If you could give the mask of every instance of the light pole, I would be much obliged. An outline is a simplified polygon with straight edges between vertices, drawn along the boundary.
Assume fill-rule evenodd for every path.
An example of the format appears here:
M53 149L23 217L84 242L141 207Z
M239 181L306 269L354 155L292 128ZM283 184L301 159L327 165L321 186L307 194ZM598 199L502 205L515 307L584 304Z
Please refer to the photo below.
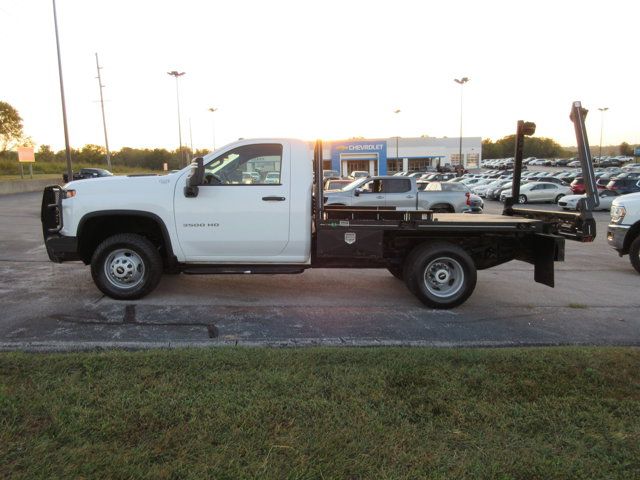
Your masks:
M215 150L215 121L214 116L213 114L219 109L216 107L211 107L207 109L209 110L208 111L212 113L212 134L213 146L213 150Z
M64 90L62 69L59 38L56 9L56 2L53 0L53 8L55 32L56 40L58 63L61 98L63 119L63 123L65 142L66 159L68 180L69 182L73 181L73 177L69 141L66 110Z
M459 162L464 168L464 163L462 157L462 128L463 122L462 124L463 112L463 85L470 80L468 77L463 77L460 79L455 79L453 80L461 86L460 93L460 126L459 149Z
M602 150L603 130L603 124L604 112L605 112L610 108L606 107L602 107L604 108L598 108L598 109L601 113L601 123L600 136L599 157L599 161L601 164L602 160Z
M396 165L398 165L399 159L399 135L396 135ZM394 109L394 114L398 114L402 111L400 109L396 109L395 111ZM402 167L400 167L398 168L402 169Z
M177 110L178 118L179 142L179 164L181 167L184 160L182 152L182 142L181 131L180 108L179 94L178 79L179 77L184 75L186 72L179 72L175 70L173 71L167 72L167 74L175 77L176 83Z

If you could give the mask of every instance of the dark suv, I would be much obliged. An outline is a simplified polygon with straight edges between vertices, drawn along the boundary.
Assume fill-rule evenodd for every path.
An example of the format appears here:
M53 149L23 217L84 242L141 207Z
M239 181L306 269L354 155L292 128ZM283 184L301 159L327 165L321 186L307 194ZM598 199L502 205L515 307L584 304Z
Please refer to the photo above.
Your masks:
M636 178L630 178L614 178L608 183L606 188L614 191L620 195L628 194L629 193L640 192L640 179Z
M107 170L103 169L95 168L85 168L73 173L73 180L96 178L100 177L113 176L113 174ZM67 173L63 173L63 181L68 184L68 177Z

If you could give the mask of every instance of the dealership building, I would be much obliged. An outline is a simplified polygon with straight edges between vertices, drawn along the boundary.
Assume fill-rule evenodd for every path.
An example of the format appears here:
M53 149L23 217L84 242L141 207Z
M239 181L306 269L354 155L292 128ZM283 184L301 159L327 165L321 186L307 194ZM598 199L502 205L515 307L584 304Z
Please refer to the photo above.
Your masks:
M460 137L444 138L425 137L411 138L394 137L385 139L360 139L326 142L323 149L323 169L339 171L342 176L347 176L353 171L367 171L372 175L390 175L400 171L424 171L429 167L462 165L466 168L476 168L480 165L481 157L481 137L462 137L462 157L460 157Z

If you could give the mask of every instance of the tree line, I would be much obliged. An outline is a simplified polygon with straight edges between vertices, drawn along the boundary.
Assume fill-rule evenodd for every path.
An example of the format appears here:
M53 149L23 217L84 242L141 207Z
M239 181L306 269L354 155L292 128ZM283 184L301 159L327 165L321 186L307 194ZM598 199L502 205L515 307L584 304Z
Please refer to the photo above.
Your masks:
M169 150L162 148L155 148L151 149L124 147L117 151L111 151L111 162L114 167L121 166L131 167L149 170L162 170L166 162L169 170L178 169L184 167L185 161L189 161L194 157L206 155L210 151L203 149L196 149L193 153L189 147L183 147L182 155L185 160L181 162L178 150ZM97 145L89 144L79 149L71 149L71 158L74 163L86 164L107 167L106 158L106 151L104 147ZM48 145L41 145L35 155L36 162L66 162L66 150L54 152Z
M527 137L524 143L523 155L525 158L530 157L549 159L573 157L577 155L577 147L566 148L560 145L552 139L543 137ZM490 139L484 139L482 142L482 158L487 159L492 159L513 157L515 152L515 135L508 135L494 142ZM633 156L634 151L634 147L626 142L622 142L619 146L603 146L602 151L602 155L614 156L618 155L629 156ZM599 146L590 145L590 148L592 156L600 156Z

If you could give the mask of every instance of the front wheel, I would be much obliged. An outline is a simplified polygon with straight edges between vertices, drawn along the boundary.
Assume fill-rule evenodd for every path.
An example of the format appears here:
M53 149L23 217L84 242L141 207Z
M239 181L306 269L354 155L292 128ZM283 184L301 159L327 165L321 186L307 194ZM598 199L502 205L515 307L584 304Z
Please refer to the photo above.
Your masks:
M637 236L631 244L629 252L631 264L638 273L640 273L640 236Z
M521 204L525 204L527 203L527 199L526 195L521 194L518 199L518 202Z
M553 203L558 204L560 200L561 200L564 195L562 194L560 194L556 196L555 201L555 202Z
M406 260L404 266L405 282L410 291L416 295L421 302L430 307L438 309L448 309L453 308L465 302L473 292L477 279L476 269L473 261L466 251L459 246L447 243L435 243L416 247Z
M163 264L159 252L149 240L139 235L133 234L119 234L108 238L99 245L92 256L91 271L94 282L100 291L112 298L120 300L129 300L141 298L151 292L159 283L163 269Z

